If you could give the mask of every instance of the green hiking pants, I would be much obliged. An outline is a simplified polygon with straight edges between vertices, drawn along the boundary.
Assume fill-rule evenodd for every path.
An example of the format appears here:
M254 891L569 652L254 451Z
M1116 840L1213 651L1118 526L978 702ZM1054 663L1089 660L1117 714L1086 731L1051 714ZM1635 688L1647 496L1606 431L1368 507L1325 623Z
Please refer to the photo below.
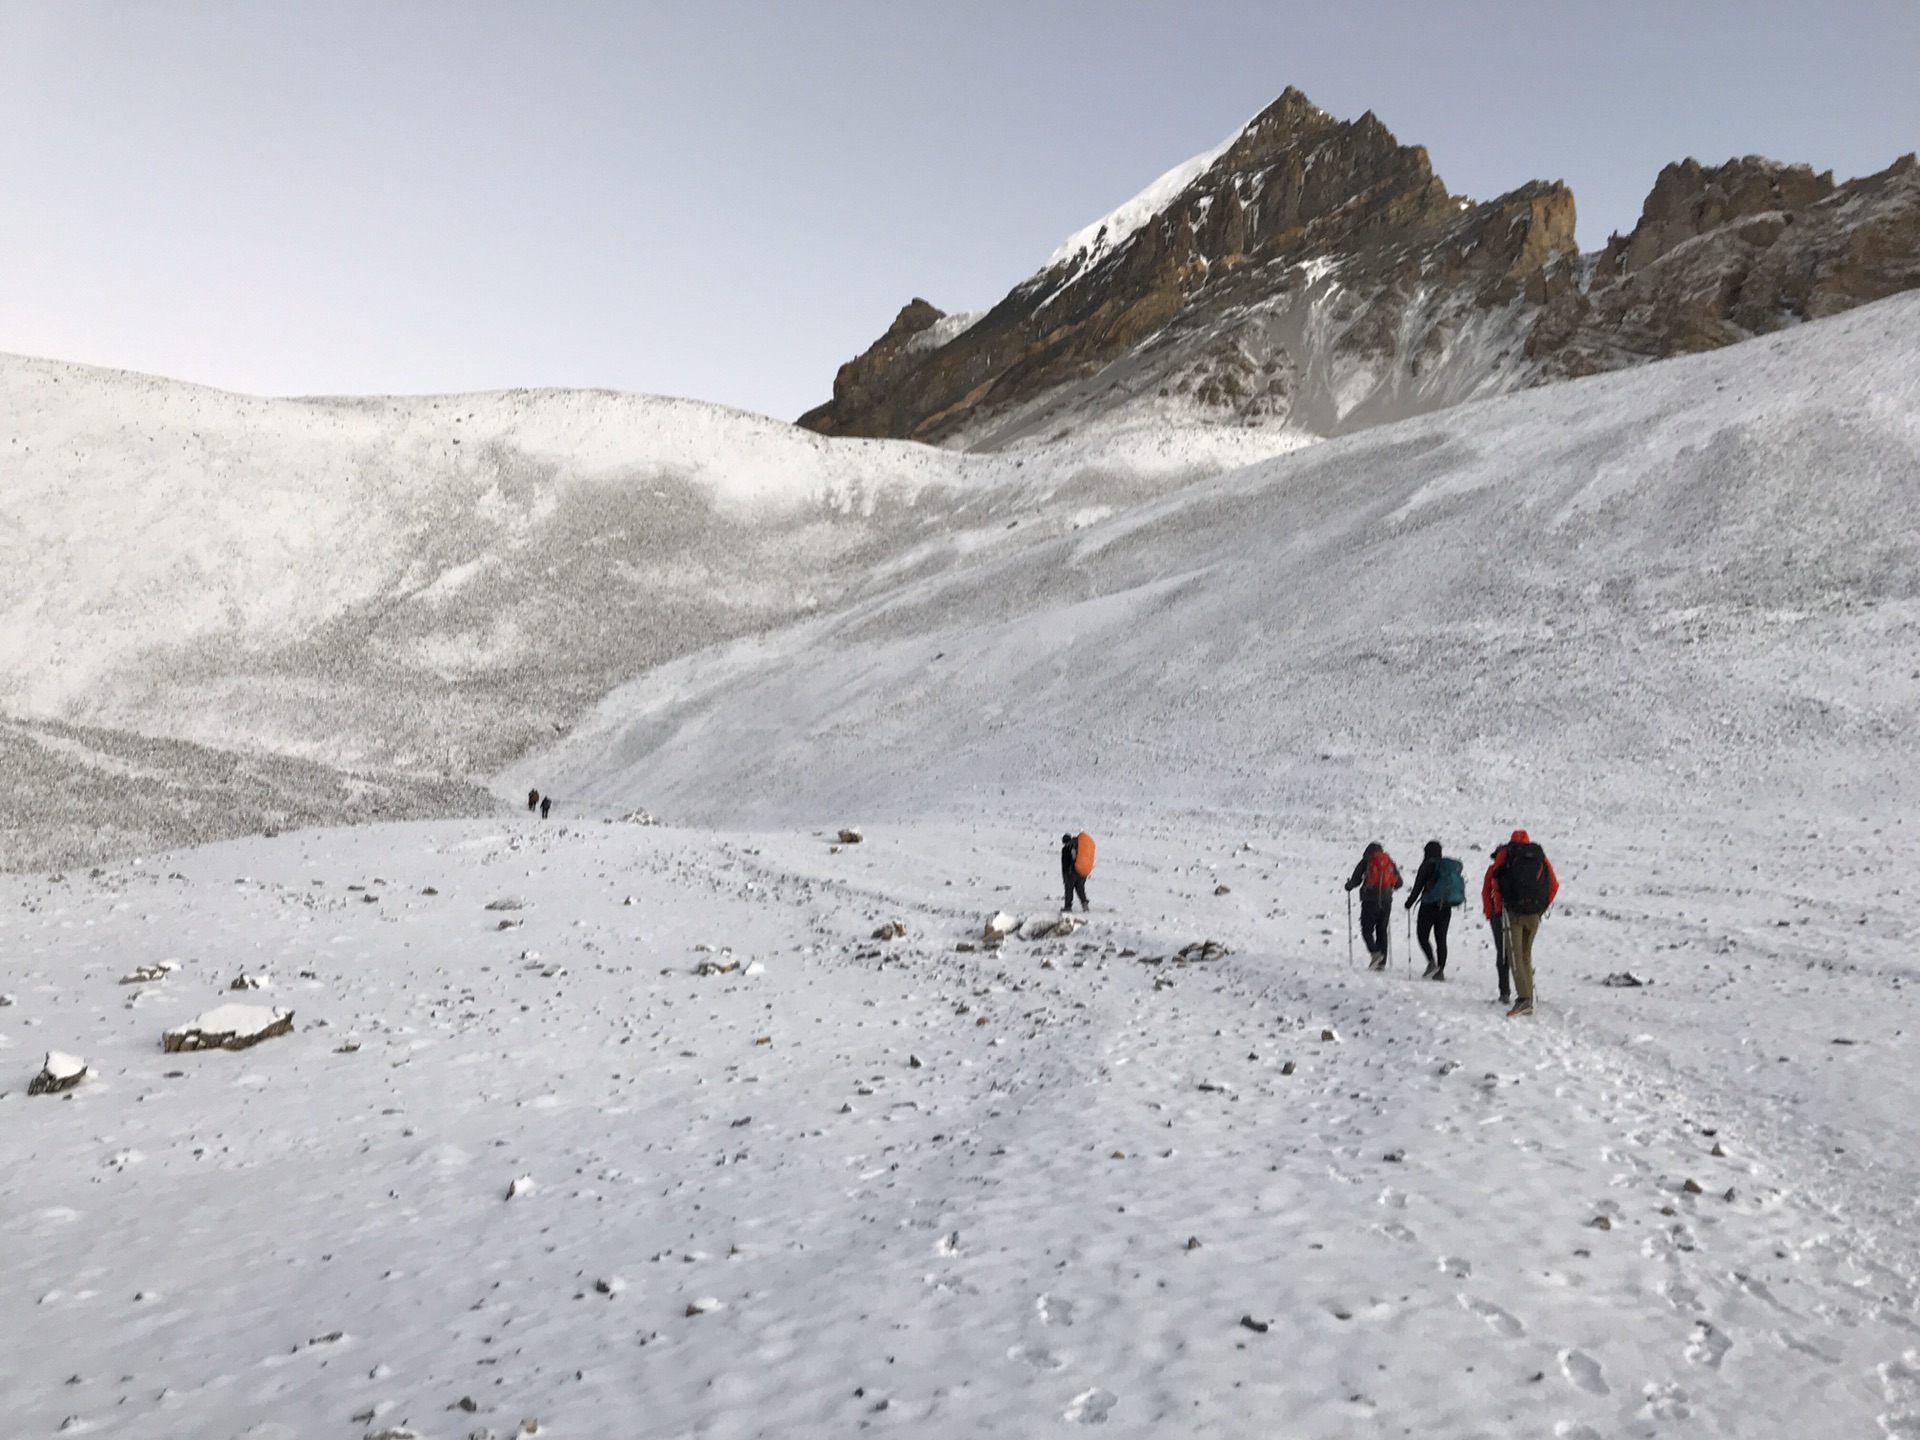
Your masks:
M1539 915L1524 915L1508 912L1506 916L1507 924L1507 957L1511 968L1516 1000L1531 1000L1534 995L1534 983L1532 957L1533 944L1543 917Z

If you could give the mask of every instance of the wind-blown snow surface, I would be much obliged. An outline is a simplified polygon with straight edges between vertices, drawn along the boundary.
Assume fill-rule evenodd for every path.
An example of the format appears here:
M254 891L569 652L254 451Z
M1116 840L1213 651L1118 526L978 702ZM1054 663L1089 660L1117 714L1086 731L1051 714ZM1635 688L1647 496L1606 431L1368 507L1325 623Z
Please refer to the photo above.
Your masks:
M1919 1070L1912 1062L1913 753L1918 302L1907 298L1731 351L1399 425L1128 506L1036 486L876 567L839 611L679 660L611 699L575 741L500 780L559 793L555 822L472 820L306 832L149 857L83 878L0 876L0 1407L19 1433L510 1436L529 1418L553 1435L1015 1434L1594 1435L1911 1434L1920 1429ZM1540 1014L1500 1018L1482 924L1459 914L1446 985L1371 973L1348 969L1341 880L1369 837L1411 864L1430 833L1468 861L1517 822L1547 842L1565 889L1539 940ZM986 914L1051 910L1056 835L1085 824L1101 838L1089 927L1071 936L968 951ZM246 1053L162 1054L162 1031L222 1002L244 972L297 1028ZM90 1066L69 1099L23 1093L49 1050ZM701 829L601 823L636 801ZM1231 953L1183 966L1176 950L1207 937ZM117 983L170 958L166 979Z
M1531 1024L1498 1018L1481 926L1461 918L1447 986L1347 968L1337 884L1352 849L1276 831L1168 821L1104 828L1090 926L1069 937L963 952L987 911L1050 909L1051 835L1004 821L867 827L866 842L525 820L374 827L211 846L75 880L0 879L1 1010L0 1402L14 1434L511 1436L530 1418L549 1435L1040 1435L1100 1423L1112 1434L1732 1435L1909 1433L1920 1417L1912 1225L1917 1161L1909 945L1894 905L1856 918L1829 893L1848 857L1794 876L1651 877L1632 854L1555 839L1568 893L1541 932L1542 1013ZM244 971L298 1028L245 1053L162 1054L160 1032L221 1001ZM93 1073L68 1099L23 1096L48 1048L81 1054ZM1181 965L1175 948L1208 935L1230 946L1225 959ZM164 980L122 986L119 977L168 957L183 963ZM1617 991L1596 982L1629 965L1654 985ZM896 917L907 939L867 938Z

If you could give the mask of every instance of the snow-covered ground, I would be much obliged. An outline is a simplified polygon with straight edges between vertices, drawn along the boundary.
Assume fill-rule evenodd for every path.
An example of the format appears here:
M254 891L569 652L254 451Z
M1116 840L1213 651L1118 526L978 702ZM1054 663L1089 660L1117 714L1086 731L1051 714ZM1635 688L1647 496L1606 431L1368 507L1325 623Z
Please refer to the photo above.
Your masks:
M1914 755L1920 678L1920 297L1906 297L1734 350L1414 419L1192 484L937 455L923 463L1012 466L818 562L834 598L676 658L608 695L574 733L495 777L499 806L550 789L557 811L297 832L0 881L0 1406L18 1434L255 1435L714 1435L1054 1433L1572 1435L1920 1434L1919 1073L1910 1061ZM1484 925L1460 915L1448 985L1349 968L1342 880L1366 839L1382 838L1408 869L1431 834L1479 873L1486 848L1518 824L1547 843L1565 890L1539 941L1540 1014L1511 1022L1496 1010ZM1089 925L1069 936L977 947L987 915L1051 910L1058 834L1085 825L1101 839ZM230 1002L293 1010L294 1032L241 1052L164 1053L162 1033ZM733 562L738 582L803 575L792 547ZM50 1051L89 1067L71 1091L26 1095ZM1210 938L1228 954L1182 964L1180 948Z
M1905 923L1890 909L1855 918L1734 876L1655 885L1630 856L1556 843L1569 892L1540 939L1542 1014L1529 1024L1500 1017L1483 928L1462 916L1447 985L1349 969L1338 883L1353 849L1235 823L1147 823L1104 831L1088 926L1067 937L963 951L992 911L1050 912L1057 819L880 826L835 853L830 832L699 833L621 823L458 822L322 831L151 857L92 877L4 880L5 1064L0 1400L14 1434L357 1436L368 1433L613 1435L1046 1434L1100 1422L1113 1434L1729 1435L1910 1433L1920 1416L1912 1221L1919 1170ZM161 1032L225 1000L243 972L266 983L247 1000L295 1010L295 1033L240 1053L163 1054ZM93 1074L66 1098L23 1095L45 1049L79 1053ZM162 981L120 985L137 963L181 961ZM1183 965L1178 948L1209 937L1231 953ZM1597 982L1626 968L1653 984L1614 990ZM897 917L905 940L868 938Z

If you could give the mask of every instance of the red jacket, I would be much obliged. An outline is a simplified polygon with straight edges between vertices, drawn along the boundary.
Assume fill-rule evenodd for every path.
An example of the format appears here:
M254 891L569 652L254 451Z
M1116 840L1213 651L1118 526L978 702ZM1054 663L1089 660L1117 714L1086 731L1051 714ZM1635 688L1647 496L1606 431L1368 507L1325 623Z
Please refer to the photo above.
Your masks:
M1489 920L1497 918L1502 912L1502 902L1495 880L1495 872L1504 856L1506 847L1502 846L1493 853L1492 862L1488 867L1483 878L1481 899L1484 917Z

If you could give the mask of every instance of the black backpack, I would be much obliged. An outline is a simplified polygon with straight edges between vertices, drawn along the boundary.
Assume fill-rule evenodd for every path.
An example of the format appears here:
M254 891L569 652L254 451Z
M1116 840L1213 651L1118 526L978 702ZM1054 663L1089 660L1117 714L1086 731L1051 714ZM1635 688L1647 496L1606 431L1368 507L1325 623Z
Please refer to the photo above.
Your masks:
M1546 856L1541 846L1535 843L1510 843L1494 878L1505 910L1521 915L1538 915L1544 912L1549 902L1551 887Z

